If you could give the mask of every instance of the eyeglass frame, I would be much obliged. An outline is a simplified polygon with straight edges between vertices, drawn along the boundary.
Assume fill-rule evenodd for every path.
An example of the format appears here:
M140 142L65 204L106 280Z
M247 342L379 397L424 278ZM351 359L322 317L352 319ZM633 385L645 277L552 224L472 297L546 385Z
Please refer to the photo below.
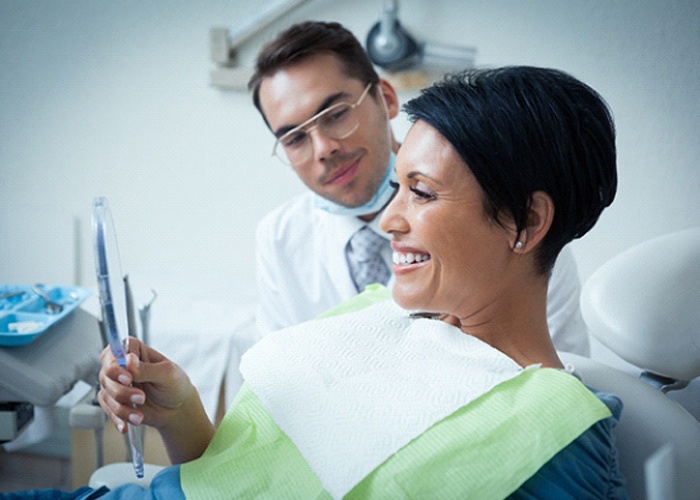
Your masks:
M352 112L359 106L360 106L372 87L374 86L374 82L369 82L358 99L355 103L348 103L343 101L335 103L324 109L297 126L278 137L273 146L272 155L276 157L283 163L291 166L293 164L286 154L287 159L282 158L277 152L278 146L285 148L281 143L285 137L289 136L303 129L309 141L311 141L310 131L320 127L318 120L340 106L348 106ZM341 137L330 137L335 140L341 140L345 139L354 133L359 127L359 119L358 123L347 133ZM325 131L321 128L322 132L327 135Z

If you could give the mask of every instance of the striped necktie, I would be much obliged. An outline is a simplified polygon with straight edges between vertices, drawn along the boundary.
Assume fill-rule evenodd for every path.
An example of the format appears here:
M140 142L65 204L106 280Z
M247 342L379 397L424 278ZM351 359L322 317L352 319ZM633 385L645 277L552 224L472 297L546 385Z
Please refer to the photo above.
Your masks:
M388 283L390 276L390 271L383 259L381 253L382 248L389 244L389 240L374 232L369 226L365 225L354 234L350 239L346 247L346 256L353 280L356 288L358 292L363 291L366 286L373 283L380 283L384 285Z

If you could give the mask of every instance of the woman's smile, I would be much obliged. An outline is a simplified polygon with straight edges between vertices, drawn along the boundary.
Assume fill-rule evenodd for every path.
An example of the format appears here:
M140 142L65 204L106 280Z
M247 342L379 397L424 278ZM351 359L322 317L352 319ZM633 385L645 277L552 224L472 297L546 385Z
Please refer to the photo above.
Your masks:
M424 265L431 259L430 254L414 249L405 247L398 245L394 242L392 244L393 252L392 256L393 264L393 272L396 274L401 274L412 271Z

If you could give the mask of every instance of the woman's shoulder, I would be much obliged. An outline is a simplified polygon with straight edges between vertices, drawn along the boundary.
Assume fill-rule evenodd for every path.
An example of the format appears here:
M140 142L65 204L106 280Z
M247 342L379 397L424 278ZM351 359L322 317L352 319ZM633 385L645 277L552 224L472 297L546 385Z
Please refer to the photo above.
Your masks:
M627 498L624 478L620 472L618 453L615 442L614 429L619 421L623 407L620 398L613 394L589 388L610 410L611 416L597 422L566 447L559 452L534 475L519 488L510 498L591 498L622 499Z
M609 409L612 414L613 424L614 426L619 420L623 410L623 404L620 398L616 395L608 392L600 391L590 387L588 387L590 391L594 393Z

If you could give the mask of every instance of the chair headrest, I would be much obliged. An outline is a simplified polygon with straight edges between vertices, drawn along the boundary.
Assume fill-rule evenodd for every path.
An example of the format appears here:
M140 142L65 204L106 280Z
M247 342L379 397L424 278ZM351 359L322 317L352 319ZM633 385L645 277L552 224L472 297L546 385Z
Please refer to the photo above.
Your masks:
M640 368L675 379L690 380L700 376L700 227L655 238L626 250L606 263L593 273L584 285L581 297L582 315L592 335L622 358Z

